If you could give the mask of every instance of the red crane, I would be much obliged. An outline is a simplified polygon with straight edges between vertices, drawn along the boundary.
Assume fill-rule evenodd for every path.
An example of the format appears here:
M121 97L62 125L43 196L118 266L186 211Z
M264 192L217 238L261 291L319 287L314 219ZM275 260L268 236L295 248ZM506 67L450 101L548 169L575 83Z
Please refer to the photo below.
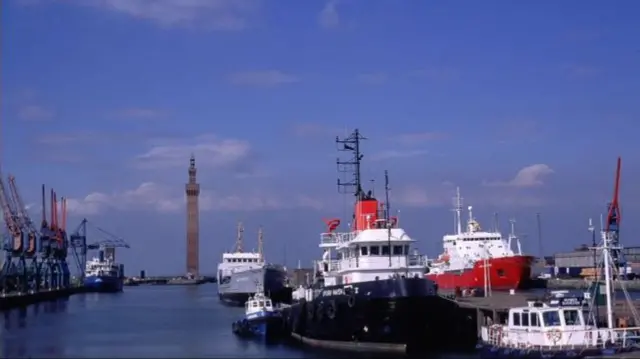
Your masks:
M606 222L606 226L605 231L608 232L613 231L617 233L619 229L621 219L621 215L619 205L620 175L621 177L621 157L618 157L617 164L615 179L613 196L612 200L609 204L608 212Z

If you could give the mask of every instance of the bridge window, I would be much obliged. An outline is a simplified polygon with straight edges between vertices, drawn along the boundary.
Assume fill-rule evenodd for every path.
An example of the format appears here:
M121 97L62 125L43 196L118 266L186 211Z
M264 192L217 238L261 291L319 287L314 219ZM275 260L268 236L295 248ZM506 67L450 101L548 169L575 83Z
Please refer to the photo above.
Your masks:
M530 324L533 327L538 327L539 325L538 317L538 313L530 313L530 318L529 316Z
M520 326L520 313L514 312L512 314L512 321L514 326Z
M404 248L404 253L405 255L409 255L410 253L410 249L409 245L405 245Z
M265 302L263 301L259 301L259 305L260 307L264 307L265 306Z
M560 317L558 311L548 311L543 313L542 317L543 321L545 327L549 327L560 326L561 324Z
M380 254L379 250L379 246L371 246L370 249L370 254L373 255L378 255Z
M390 253L390 247L388 245L384 245L383 247L382 245L382 255L389 255Z
M393 248L393 255L403 255L403 247L400 245L394 245Z
M524 326L528 327L529 325L529 314L527 313L522 313L521 318L521 325Z
M368 247L364 246L360 248L361 254L361 255L366 256L368 255Z
M565 325L582 325L581 320L580 322L579 312L576 310L563 310Z

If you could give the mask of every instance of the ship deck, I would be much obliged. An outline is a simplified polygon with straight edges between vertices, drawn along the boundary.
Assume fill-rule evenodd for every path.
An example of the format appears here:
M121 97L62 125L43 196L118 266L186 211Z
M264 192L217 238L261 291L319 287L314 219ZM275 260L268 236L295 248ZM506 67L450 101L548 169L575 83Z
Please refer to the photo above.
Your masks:
M543 299L539 296L537 297L527 293L519 293L511 294L504 292L494 292L490 297L468 297L458 298L444 297L457 303L462 310L468 310L467 315L474 315L476 318L478 334L482 325L494 323L505 323L506 321L509 309L516 307L528 306L528 301ZM614 320L618 323L623 322L628 326L638 326L640 323L634 323L634 316L629 304L624 300L616 300L613 307L614 315ZM598 305L599 323L606 323L606 305ZM631 304L637 313L640 313L640 300L633 300Z

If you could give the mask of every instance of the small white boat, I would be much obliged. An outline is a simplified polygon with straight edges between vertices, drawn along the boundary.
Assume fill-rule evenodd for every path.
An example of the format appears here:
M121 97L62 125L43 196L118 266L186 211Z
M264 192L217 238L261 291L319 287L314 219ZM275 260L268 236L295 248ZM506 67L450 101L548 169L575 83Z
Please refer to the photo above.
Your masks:
M602 230L603 244L597 248L602 254L605 277L604 281L607 312L607 326L603 328L598 327L596 318L582 300L575 298L566 298L562 292L556 292L550 304L531 302L525 307L510 308L507 323L482 327L479 347L482 358L522 357L533 358L578 358L603 356L638 350L640 341L640 327L622 328L615 328L613 318L613 280L610 263L614 263L610 251L618 249L613 239L618 233ZM621 284L626 296L630 299L622 283ZM638 318L633 319L638 323ZM596 305L595 301L591 306Z

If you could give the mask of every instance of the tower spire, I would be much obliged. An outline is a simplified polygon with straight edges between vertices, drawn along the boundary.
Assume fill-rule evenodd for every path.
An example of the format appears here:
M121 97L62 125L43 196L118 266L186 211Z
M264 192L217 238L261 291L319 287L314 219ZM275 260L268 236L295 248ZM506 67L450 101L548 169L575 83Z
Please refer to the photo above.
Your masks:
M200 186L197 182L197 170L195 164L195 156L192 154L190 158L188 172L188 181L185 186L185 190L187 199L187 249L186 262L187 275L197 277L199 274L199 207L198 200L200 192Z

